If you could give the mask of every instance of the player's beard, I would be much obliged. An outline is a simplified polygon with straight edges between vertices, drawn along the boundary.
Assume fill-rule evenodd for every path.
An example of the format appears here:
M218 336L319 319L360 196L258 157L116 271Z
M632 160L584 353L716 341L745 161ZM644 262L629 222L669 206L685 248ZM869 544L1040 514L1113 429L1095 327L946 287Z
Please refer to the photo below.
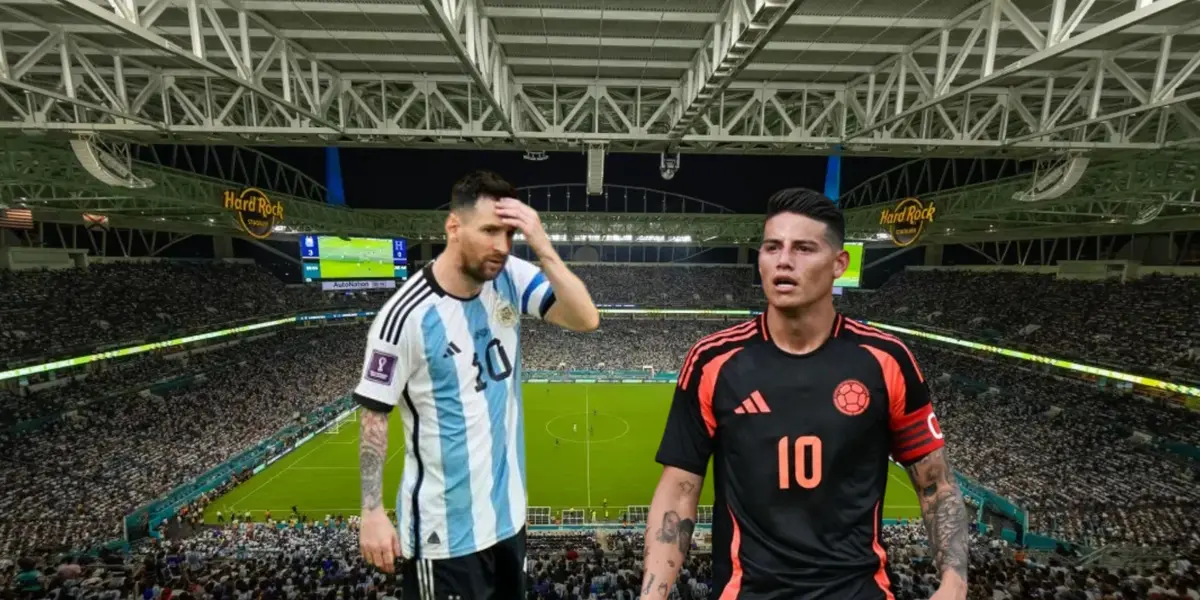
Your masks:
M506 263L508 257L507 255L500 257L489 257L499 262L498 266L488 262L488 258L473 262L463 261L462 272L468 277L477 283L481 284L495 279L503 269Z

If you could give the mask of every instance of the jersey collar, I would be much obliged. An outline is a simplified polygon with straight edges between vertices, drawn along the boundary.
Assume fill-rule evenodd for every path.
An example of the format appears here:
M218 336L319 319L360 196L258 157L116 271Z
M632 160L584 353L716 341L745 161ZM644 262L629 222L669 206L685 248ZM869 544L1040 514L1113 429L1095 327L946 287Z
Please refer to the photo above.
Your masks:
M468 302L473 300L479 296L479 292L470 297L463 297L455 295L445 290L438 282L434 274L433 267L434 261L431 261L423 268L424 276L430 287L439 297L449 297L464 302Z

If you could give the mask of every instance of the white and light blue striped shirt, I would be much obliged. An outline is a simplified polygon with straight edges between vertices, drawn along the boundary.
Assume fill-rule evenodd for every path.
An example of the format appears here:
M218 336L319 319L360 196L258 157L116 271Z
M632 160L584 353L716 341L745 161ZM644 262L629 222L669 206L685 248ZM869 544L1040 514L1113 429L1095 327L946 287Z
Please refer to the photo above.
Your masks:
M370 329L363 372L354 394L360 404L378 411L400 406L406 443L404 469L396 502L401 546L406 558L448 559L478 552L520 532L526 521L525 433L520 381L520 315L543 317L554 301L554 293L544 275L534 264L510 256L502 272L473 298L459 298L448 293L435 281L430 264L407 281L381 309Z

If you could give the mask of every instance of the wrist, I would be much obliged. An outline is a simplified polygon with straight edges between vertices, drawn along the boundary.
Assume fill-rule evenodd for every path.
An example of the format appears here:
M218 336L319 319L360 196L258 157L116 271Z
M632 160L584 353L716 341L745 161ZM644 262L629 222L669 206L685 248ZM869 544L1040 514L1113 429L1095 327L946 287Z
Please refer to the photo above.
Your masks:
M950 569L942 572L939 588L954 593L955 598L965 598L968 588L966 579L958 571Z
M548 237L543 235L535 239L526 238L527 243L533 251L536 256L542 261L551 260L558 257L557 253Z

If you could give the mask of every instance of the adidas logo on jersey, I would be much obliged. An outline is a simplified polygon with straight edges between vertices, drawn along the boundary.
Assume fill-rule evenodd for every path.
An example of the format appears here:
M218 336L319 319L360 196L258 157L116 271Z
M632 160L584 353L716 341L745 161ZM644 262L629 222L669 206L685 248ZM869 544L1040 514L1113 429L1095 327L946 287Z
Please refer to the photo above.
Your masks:
M739 407L734 410L734 414L749 414L770 413L771 411L759 391L755 390L742 403Z
M460 349L454 342L450 342L442 356L444 358L448 358L456 355L462 352Z
M436 532L432 532L427 539L427 543L430 545L440 545L440 539Z

